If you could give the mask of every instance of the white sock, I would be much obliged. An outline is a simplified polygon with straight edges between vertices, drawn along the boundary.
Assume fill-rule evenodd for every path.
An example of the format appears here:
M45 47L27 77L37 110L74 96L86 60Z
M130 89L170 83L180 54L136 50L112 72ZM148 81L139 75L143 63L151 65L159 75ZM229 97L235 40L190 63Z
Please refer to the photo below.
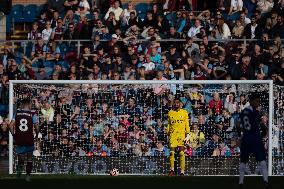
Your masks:
M244 183L244 179L245 173L247 169L246 167L248 166L244 163L240 163L239 172L239 184L243 184Z
M263 177L263 180L266 182L268 182L268 170L267 166L266 161L263 161L259 162L260 171Z

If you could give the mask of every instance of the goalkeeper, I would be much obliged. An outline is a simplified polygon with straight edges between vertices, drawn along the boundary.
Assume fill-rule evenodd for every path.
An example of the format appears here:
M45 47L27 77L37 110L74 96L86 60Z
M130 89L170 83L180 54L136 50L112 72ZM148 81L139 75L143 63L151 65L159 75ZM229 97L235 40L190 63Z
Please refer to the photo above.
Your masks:
M190 130L189 125L189 119L187 111L181 108L182 104L180 100L176 99L174 102L174 108L168 112L168 124L167 129L166 131L169 137L170 157L170 169L169 176L174 176L174 171L175 151L177 150L179 151L180 163L180 175L182 176L184 175L185 167L185 143L188 143L189 139L189 134Z

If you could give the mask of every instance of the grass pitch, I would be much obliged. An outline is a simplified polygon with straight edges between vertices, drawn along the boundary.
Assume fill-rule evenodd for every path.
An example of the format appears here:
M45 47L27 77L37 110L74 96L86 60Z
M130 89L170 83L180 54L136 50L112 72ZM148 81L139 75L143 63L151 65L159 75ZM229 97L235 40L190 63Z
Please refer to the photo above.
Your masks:
M42 189L46 188L51 189L67 189L74 188L81 189L88 188L92 189L99 188L111 188L118 189L122 188L124 189L129 188L134 189L139 188L150 189L148 188L162 189L166 188L179 189L203 189L201 188L211 189L215 188L222 189L230 189L239 188L238 183L238 177L231 177L223 176L225 177L212 176L208 177L204 176L189 176L179 177L157 176L125 176L123 175L114 177L110 176L95 176L61 175L32 175L31 182L26 182L24 175L19 179L14 175L0 175L0 187L4 189L4 187L8 189L17 188ZM262 178L250 176L245 178L245 188L252 189L263 189ZM270 189L284 189L284 177L270 177Z

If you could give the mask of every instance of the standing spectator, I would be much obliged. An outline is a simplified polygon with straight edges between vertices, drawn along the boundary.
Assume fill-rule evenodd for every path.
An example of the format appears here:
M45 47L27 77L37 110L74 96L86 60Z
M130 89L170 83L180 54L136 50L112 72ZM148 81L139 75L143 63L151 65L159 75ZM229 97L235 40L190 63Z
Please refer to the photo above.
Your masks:
M41 37L41 33L38 27L38 23L36 22L35 21L32 25L32 29L28 34L28 39L31 40L35 40L40 37Z
M208 105L209 107L209 115L216 116L221 114L223 109L223 103L220 97L220 94L215 92L214 94L213 92L213 99L210 100Z
M62 18L58 18L57 22L57 26L53 29L51 36L51 39L54 40L61 40L63 39L64 29L63 24L63 20Z
M203 132L199 130L198 125L195 123L194 123L191 128L190 131L189 136L190 134L189 145L192 150L192 154L193 156L197 156L202 155L202 149L205 143L206 142L204 133Z
M49 41L50 38L52 33L51 23L52 22L48 21L46 23L45 29L43 30L41 36L42 34L42 38L45 42Z

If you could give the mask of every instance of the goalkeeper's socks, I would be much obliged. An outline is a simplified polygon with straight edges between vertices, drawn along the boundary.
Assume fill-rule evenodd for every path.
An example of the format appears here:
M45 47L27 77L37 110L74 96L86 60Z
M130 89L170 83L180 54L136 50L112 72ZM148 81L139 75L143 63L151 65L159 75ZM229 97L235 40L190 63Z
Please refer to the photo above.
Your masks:
M174 170L170 170L169 174L167 175L171 176L175 176L175 174Z

